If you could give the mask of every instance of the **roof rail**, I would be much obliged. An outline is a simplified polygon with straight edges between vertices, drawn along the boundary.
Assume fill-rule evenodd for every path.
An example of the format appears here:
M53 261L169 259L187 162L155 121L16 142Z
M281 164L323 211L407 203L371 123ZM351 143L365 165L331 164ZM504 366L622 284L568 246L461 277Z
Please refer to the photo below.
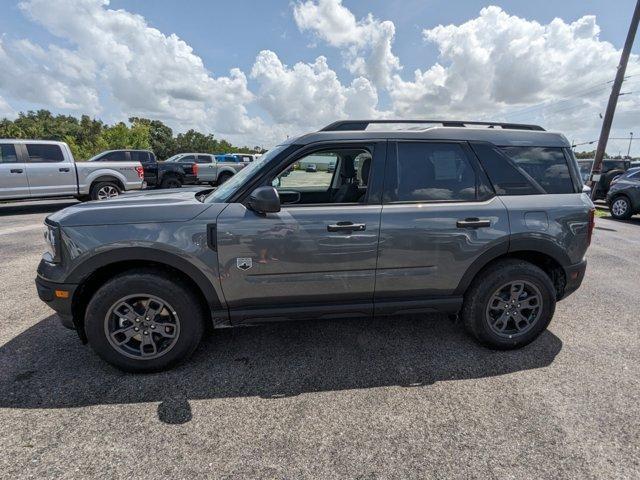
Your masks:
M498 122L463 121L441 120L387 120L377 119L375 120L347 120L337 121L324 127L319 131L344 131L348 130L355 131L360 131L365 130L371 124L423 124L427 123L431 124L440 124L445 127L464 127L468 125L477 125L486 126L490 128L496 127L500 127L504 129L532 130L539 131L544 131L543 127L536 125Z

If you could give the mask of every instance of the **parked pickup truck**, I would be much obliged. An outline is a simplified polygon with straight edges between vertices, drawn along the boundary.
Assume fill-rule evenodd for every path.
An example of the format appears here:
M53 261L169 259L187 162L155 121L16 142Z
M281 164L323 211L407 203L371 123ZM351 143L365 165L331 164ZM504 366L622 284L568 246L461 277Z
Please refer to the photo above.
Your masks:
M64 142L29 140L0 139L0 200L72 196L81 199L90 198L94 200L105 199L117 196L124 191L143 188L143 166L137 161L93 163L87 162L75 162L69 146Z
M216 155L200 153L181 153L167 159L165 163L175 163L186 166L195 166L197 169L197 183L208 183L212 185L218 185L223 183L248 164L241 161L234 155Z
M171 162L158 162L153 152L146 150L120 149L122 150L111 150L103 152L90 159L90 161L110 161L125 162L134 160L140 162L144 170L144 179L149 187L168 188L178 188L185 184L195 184L197 180L198 165L178 164Z

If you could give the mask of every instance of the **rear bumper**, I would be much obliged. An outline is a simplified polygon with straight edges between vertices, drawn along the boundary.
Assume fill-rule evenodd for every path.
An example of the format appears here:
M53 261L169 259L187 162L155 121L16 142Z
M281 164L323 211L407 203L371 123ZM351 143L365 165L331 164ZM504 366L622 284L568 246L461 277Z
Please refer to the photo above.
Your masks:
M73 319L72 308L72 298L78 285L70 284L63 284L51 282L40 277L36 277L35 282L39 298L55 311L58 315L62 324L67 328L76 329Z
M566 278L566 282L563 294L560 298L561 299L565 298L577 290L580 286L584 278L586 270L587 265L587 261L583 259L583 261L576 264L564 267Z

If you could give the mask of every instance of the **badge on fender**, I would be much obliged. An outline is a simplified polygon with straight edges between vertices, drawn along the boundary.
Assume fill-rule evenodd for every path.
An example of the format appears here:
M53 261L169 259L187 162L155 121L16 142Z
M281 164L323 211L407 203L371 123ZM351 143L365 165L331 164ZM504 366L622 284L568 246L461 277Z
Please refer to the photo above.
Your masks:
M236 264L238 269L245 270L252 268L252 258L238 258L235 260L237 260Z

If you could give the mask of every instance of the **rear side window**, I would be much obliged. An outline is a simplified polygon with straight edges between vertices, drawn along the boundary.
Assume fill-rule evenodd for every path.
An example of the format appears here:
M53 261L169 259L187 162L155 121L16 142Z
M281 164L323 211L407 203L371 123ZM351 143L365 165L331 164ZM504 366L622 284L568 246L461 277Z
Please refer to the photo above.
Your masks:
M148 152L142 151L132 151L130 152L131 160L133 161L137 161L141 163L148 163L149 161L149 156Z
M534 180L547 194L570 193L575 193L575 189L573 183L566 158L561 148L537 147L503 147L502 150L514 163Z
M397 162L390 162L386 177L388 187L385 196L386 200L403 202L472 201L477 199L477 175L462 147L458 144L415 142L397 142Z
M128 161L127 156L125 151L111 151L113 152L108 152L103 155L95 160L96 161L105 161L103 162L111 161L115 161L119 162L124 161Z
M52 163L63 162L64 158L61 149L59 145L43 144L26 144L29 160L32 163Z
M17 163L18 161L14 144L0 144L0 163Z
M208 155L198 155L197 158L197 163L212 163L211 157Z
M195 157L192 155L188 155L179 159L179 162L182 163L191 163L195 162Z

